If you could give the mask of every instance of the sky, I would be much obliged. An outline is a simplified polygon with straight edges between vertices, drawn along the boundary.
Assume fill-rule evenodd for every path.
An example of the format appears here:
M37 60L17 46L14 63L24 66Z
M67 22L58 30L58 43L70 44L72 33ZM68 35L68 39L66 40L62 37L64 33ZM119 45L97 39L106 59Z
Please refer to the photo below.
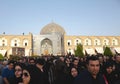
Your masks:
M24 33L27 34L30 32L35 35L40 34L41 29L48 24L52 23L53 22L60 25L61 26L65 29L67 35L77 35L96 36L120 36L120 0L0 0L0 34L4 34L2 33L5 32L5 34L20 34Z

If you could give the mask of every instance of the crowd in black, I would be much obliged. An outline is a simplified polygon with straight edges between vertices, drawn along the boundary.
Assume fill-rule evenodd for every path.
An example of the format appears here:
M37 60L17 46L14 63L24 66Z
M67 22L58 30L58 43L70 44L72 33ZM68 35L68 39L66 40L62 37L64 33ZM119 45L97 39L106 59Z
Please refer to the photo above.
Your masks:
M3 82L2 84L120 84L120 54L110 57L108 56L104 56L100 54L100 55L91 56L87 56L83 58L72 56L58 56L60 57L52 56L46 56L37 58L29 57L31 58L26 58L24 57L16 61L10 60L8 60L8 63L4 65L4 61L1 61L0 64L0 74L2 77ZM94 78L93 74L96 74L96 77ZM99 82L102 81L101 83ZM99 61L96 61L97 60ZM91 82L92 80L92 83ZM94 83L93 82L94 80Z

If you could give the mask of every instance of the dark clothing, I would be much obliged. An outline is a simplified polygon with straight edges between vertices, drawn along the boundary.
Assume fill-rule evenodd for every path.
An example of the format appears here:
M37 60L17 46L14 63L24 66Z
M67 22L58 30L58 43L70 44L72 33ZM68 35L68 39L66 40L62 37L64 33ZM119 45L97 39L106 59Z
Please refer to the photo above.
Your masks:
M120 80L119 80L114 83L115 84L120 84Z
M31 78L32 80L30 84L49 84L48 77L48 75L45 69L43 69L43 72L38 68L35 66L34 67L34 71L33 69Z
M69 84L69 76L65 73L59 72L59 73L56 77L55 84Z
M68 84L73 84L73 83L75 79L76 78L70 75L68 78L69 79Z
M4 68L2 64L0 64L0 75L1 75L3 68Z
M9 84L18 84L23 82L22 77L17 78L15 77L12 79L11 77L12 82Z
M29 71L31 77L30 82L29 84L49 84L48 80L48 76L46 71L44 69L43 72L38 68L36 66L32 65L28 65Z
M104 74L108 82L108 84L114 84L114 83L117 79L118 78L114 75L117 75L113 72L110 74L108 74L107 72L105 73Z
M84 62L79 62L79 67L82 67L80 68L81 70L80 71L86 70L86 63Z
M89 72L86 70L84 71L78 75L75 79L73 84L105 84L105 81L102 75L98 74L95 80L90 73L91 72Z
M120 63L116 63L115 61L115 73L118 81L120 78Z
M12 80L14 77L14 70L13 69L11 70L7 68L9 67L5 68L4 68L2 72L2 76L3 78L7 78L7 79L9 82L11 84Z
M56 77L55 82L54 84L68 84L68 73L66 73L66 67L65 63L60 60L58 60L56 61L55 72L56 75L54 76Z
M9 78L14 77L14 70L12 69L13 70L9 70L8 68L4 68L6 69L3 69L2 75L3 79L4 77Z

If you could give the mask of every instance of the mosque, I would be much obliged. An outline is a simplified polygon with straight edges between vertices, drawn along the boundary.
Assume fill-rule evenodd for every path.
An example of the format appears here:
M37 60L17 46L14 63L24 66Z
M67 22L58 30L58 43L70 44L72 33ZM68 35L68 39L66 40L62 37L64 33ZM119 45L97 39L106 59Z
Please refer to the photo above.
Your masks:
M20 35L8 35L4 33L0 35L0 53L4 56L5 56L9 57L10 55L23 56L40 56L49 55L47 56L54 55L56 56L61 55L66 55L68 53L74 54L74 50L76 49L77 44L81 43L83 46L83 52L88 54L92 54L101 53L102 55L103 51L104 53L103 46L109 46L112 52L115 53L120 53L120 36L83 36L67 35L65 30L64 29L64 28L57 24L53 22L52 22L43 27L40 32L39 35L35 35L31 33L30 33L27 35L24 34L24 33Z

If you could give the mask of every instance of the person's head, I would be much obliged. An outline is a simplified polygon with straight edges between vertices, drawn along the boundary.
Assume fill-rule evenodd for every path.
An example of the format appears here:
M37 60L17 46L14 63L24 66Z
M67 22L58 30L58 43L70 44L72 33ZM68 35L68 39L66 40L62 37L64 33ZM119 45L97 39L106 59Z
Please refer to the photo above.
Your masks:
M113 69L113 64L109 62L106 62L105 65L105 73L108 74L112 73Z
M87 68L89 72L90 72L93 77L96 77L99 72L100 68L100 64L99 60L97 56L92 56L88 57L86 61L87 65Z
M103 56L98 56L98 58L101 64L102 62L103 64L104 58L103 60Z
M10 60L8 63L8 67L9 69L13 69L14 67L14 61Z
M115 57L115 61L118 63L120 63L120 54L117 54Z
M78 70L74 67L73 66L70 70L70 74L72 77L76 77L78 74Z
M36 63L42 65L46 64L45 63L45 60L42 58L38 58L40 59L37 59Z
M22 76L23 65L19 63L18 63L14 65L16 66L14 68L15 72L15 75L17 78Z
M29 65L25 67L24 66L22 78L23 80L23 84L37 84L36 82L35 75L36 77L35 73L35 69L34 71L35 67L36 66L30 65Z
M70 64L70 59L68 58L66 58L65 61L66 64Z
M30 73L28 69L26 68L24 68L23 71L22 80L23 78L23 84L29 84L31 79Z
M30 65L34 65L35 63L35 59L34 58L30 58L29 61L29 62Z
M64 58L64 57L60 56L62 57L59 57L59 58L63 63L65 59Z
M42 58L40 58L36 60L36 66L41 69L45 64L45 60Z
M84 58L80 58L80 62L84 62Z
M8 63L8 61L4 60L6 61L3 61L2 65L3 63L3 66L6 66Z
M79 60L75 58L73 60L73 64L74 66L78 66Z

